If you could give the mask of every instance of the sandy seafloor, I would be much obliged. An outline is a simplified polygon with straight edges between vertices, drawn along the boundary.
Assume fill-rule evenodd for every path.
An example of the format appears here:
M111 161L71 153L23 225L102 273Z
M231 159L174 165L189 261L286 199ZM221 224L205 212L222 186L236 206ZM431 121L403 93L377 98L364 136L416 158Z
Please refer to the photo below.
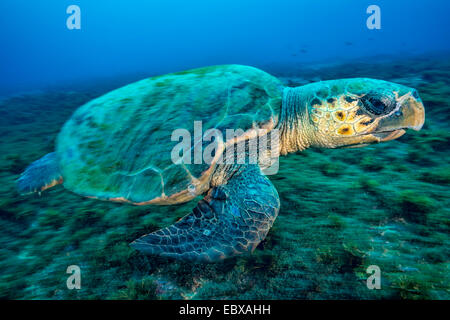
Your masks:
M273 65L265 68L291 86L320 80L364 76L394 81L417 88L426 106L426 122L421 132L409 132L398 140L360 149L324 150L312 149L282 158L279 175L270 177L279 192L282 204L279 216L265 241L250 255L211 264L182 263L162 257L144 256L127 245L139 236L172 223L189 212L196 203L166 207L141 207L91 200L72 193L59 186L39 195L19 196L15 189L15 181L28 164L53 150L55 138L61 126L78 106L111 89L91 84L78 88L30 92L3 98L0 107L0 298L21 299L449 299L450 155L450 56L389 59L312 67ZM66 268L70 265L81 266L81 290L68 290L66 286ZM378 265L381 270L381 290L369 290L366 285L368 265Z

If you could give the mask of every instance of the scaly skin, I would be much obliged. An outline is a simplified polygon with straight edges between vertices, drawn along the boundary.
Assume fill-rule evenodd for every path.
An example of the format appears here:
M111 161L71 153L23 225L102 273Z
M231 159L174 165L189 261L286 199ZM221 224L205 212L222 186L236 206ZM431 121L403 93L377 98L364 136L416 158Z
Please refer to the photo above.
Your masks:
M194 261L211 262L251 251L264 239L278 214L280 206L278 194L271 182L261 171L271 158L312 147L327 148L358 147L399 138L409 128L419 131L425 120L424 107L416 91L401 85L373 79L347 79L319 82L296 88L283 88L279 80L253 67L231 65L208 67L144 80L116 90L94 100L77 110L61 131L57 150L30 165L18 182L19 190L24 193L41 191L64 181L65 187L82 195L136 204L172 204L188 201L203 193L207 193L192 212L173 225L139 238L132 245L143 252ZM168 139L172 131L189 122L204 120L203 129L218 128L223 131L232 128L245 129L245 133L231 140L223 141L215 156L225 155L235 143L245 141L244 164L235 161L231 164L198 164L172 163L169 152L177 142ZM254 152L247 144L264 135L259 129L280 131L279 141L254 164L247 161ZM242 158L242 152L238 152L234 159ZM275 141L270 134L267 141Z
M253 251L256 247L266 236L278 214L280 205L278 194L275 188L267 177L261 174L260 169L257 165L248 165L241 171L237 171L226 184L211 188L205 197L192 212L174 224L168 227L139 238L131 244L135 248L146 253L161 255L179 259L200 262L214 262L230 257Z
M401 85L374 79L356 78L319 82L296 88L285 88L279 127L281 132L280 154L285 154L303 150L311 146L323 148L354 147L396 139L405 133L404 129L410 128L419 131L424 122L425 114L423 105L415 90Z

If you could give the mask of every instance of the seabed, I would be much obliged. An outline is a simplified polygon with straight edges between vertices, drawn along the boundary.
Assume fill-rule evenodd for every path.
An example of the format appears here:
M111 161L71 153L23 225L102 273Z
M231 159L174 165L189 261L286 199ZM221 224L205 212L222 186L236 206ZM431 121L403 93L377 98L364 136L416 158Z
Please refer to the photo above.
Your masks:
M450 56L390 59L380 63L362 62L313 68L272 66L263 69L279 77L290 87L314 81L352 77L372 77L405 84L418 90L426 108L426 123L420 132L411 131L397 140L360 149L332 150L312 149L280 159L280 172L270 177L280 194L281 208L279 216L265 241L250 255L212 264L181 263L167 258L143 255L130 247L129 243L142 235L171 224L189 212L196 203L166 207L142 207L98 201L80 197L60 187L56 187L39 195L19 196L15 189L15 180L28 164L53 150L55 138L62 125L77 107L111 89L99 85L80 89L43 91L6 97L0 101L0 169L0 298L19 299L449 299L450 163ZM68 290L66 268L77 264L81 269L81 290ZM365 272L370 265L379 266L381 273L381 289L369 290L365 281L371 275Z

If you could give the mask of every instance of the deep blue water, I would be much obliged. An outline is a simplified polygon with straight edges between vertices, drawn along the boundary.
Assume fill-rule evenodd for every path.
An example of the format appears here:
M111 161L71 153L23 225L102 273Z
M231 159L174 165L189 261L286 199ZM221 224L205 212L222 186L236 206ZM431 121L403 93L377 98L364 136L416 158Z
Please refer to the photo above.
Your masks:
M233 63L247 64L261 67L273 63L313 62L350 60L356 57L368 57L382 54L395 55L414 55L429 52L446 51L450 48L448 15L450 11L450 2L446 0L413 1L409 0L384 1L348 0L344 1L262 0L192 1L170 0L163 1L121 0L117 1L99 0L41 0L37 1L17 0L1 0L0 8L0 93L8 93L63 84L79 83L91 79L102 79L135 74L146 76L207 65ZM66 27L67 7L74 4L81 8L81 30L70 30ZM366 27L367 7L374 4L381 8L381 30L370 30Z

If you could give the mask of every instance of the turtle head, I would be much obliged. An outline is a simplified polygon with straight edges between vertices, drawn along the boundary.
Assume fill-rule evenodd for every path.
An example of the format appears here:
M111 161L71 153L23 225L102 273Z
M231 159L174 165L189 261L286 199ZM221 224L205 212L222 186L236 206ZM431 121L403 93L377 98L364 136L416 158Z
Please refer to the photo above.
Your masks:
M330 148L357 147L393 140L403 135L406 129L420 130L424 124L425 112L423 104L416 90L399 84L378 80L363 78L348 79L325 81L304 86L307 90L303 95L303 101L307 100L301 122L307 129L305 134L310 146Z

